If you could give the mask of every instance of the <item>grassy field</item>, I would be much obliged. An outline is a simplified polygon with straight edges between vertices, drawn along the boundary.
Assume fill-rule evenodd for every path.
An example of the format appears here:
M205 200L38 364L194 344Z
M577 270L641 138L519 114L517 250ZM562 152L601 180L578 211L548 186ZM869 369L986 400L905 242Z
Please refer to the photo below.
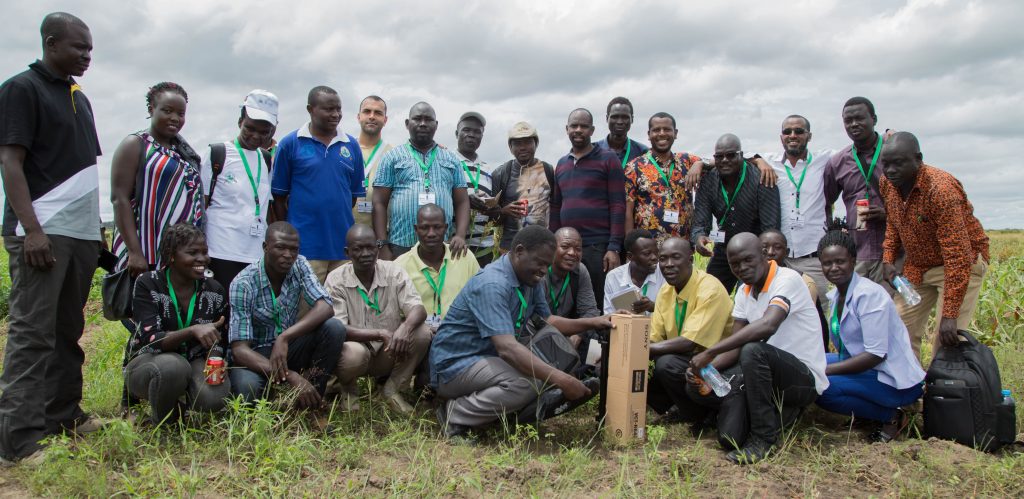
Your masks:
M316 430L308 419L270 403L256 407L233 406L223 418L194 420L177 428L153 429L118 419L99 434L82 440L54 439L42 467L0 470L0 496L102 496L125 495L189 496L242 495L283 496L367 495L380 496L685 496L736 497L817 496L840 497L887 496L953 496L1024 497L1024 455L1011 450L990 456L950 442L908 438L886 445L864 443L865 429L850 426L850 419L811 409L784 439L784 452L753 467L737 467L726 462L712 435L694 439L684 425L663 426L649 422L649 442L624 449L603 444L594 419L595 403L538 427L507 428L486 434L480 447L455 446L439 439L431 411L424 409L412 417L398 417L368 396L360 413L330 416L339 431L327 435ZM1024 232L992 232L992 261L975 324L1000 361L1004 385L1016 394L1024 393L1024 321L1020 304L1024 291ZM85 410L115 418L120 394L120 361L127 334L119 324L104 321L95 295L87 310L85 385ZM6 269L0 267L0 291L7 295ZM0 325L0 346L6 340L6 327Z

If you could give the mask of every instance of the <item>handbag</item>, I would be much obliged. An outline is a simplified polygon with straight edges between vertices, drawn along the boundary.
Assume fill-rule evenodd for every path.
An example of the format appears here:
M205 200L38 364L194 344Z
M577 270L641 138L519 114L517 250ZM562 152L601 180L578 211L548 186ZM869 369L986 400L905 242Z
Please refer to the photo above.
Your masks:
M101 291L103 302L103 313L105 318L109 320L117 320L130 319L132 315L132 309L133 291L135 279L131 277L128 268L115 273L109 273L103 277Z

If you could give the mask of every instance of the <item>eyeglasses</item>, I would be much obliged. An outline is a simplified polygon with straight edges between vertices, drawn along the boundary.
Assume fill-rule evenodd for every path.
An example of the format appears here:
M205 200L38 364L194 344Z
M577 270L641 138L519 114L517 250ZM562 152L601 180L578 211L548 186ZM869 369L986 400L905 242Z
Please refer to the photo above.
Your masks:
M782 135L804 135L806 132L806 130L802 128L786 128L782 130Z
M713 154L713 158L717 161L726 160L731 161L736 159L741 156L741 152L734 151L730 152L721 154L717 153Z

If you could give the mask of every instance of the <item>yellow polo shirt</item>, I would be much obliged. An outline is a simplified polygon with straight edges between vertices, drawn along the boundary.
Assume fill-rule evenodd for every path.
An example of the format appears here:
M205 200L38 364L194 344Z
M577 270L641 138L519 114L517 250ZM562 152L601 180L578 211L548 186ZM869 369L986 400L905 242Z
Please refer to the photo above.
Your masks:
M698 351L706 349L731 334L733 323L731 298L721 283L714 277L699 269L693 269L692 275L682 290L677 293L675 287L667 283L661 289L657 296L651 324L651 342L657 342L682 336L695 343L700 347ZM677 310L682 310L685 304L685 313L681 331L677 328L676 321Z
M428 281L425 272L433 279L434 284L439 284L439 272L423 262L418 253L419 242L407 252L395 259L395 263L402 267L410 277L422 300L423 305L427 311L428 317L437 314L440 306L439 315L443 318L456 297L472 276L479 272L480 268L476 259L469 251L460 259L452 260L450 249L445 243L445 280L439 301L434 289Z

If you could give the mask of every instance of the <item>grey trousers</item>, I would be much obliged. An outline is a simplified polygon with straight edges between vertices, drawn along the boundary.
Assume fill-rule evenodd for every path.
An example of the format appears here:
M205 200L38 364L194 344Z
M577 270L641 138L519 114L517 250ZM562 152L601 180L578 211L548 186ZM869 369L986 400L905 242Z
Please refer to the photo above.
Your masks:
M51 248L56 261L51 269L41 270L28 266L23 259L24 237L4 236L4 244L9 256L9 268L12 284L9 302L10 324L0 385L0 455L11 459L27 456L41 447L38 442L46 436L74 426L86 417L79 404L82 398L82 368L84 353L78 343L85 325L83 311L97 264L99 242L50 235Z
M205 380L205 370L206 360L202 358L189 362L179 354L172 352L155 354L150 353L138 355L129 362L125 370L126 384L131 394L140 399L149 401L152 409L151 420L155 425L166 421L174 422L181 416L178 402L184 395L187 408L205 412L215 412L221 410L231 396L231 384L225 373L224 383L217 385L208 385Z
M444 399L448 399L446 409L449 422L466 426L475 427L490 423L507 414L511 416L537 398L544 390L543 384L532 378L526 377L499 357L488 357L475 363L448 382L438 386L437 394Z

